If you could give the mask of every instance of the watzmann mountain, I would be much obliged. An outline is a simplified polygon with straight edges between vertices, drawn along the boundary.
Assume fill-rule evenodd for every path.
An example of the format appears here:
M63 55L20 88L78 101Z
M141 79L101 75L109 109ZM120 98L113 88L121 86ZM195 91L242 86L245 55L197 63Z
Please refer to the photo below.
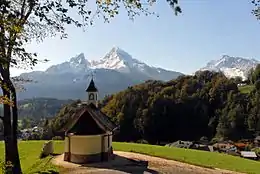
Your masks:
M94 80L100 92L100 98L104 97L105 95L114 93L133 85L141 83L147 80L160 80L165 81L177 78L179 76L183 74L181 73L167 70L150 66L134 58L126 52L118 47L115 47L101 59L97 61L90 61L86 59L83 53L80 54L63 63L49 67L46 71L35 71L28 73L24 73L19 76L25 79L31 79L35 82L25 84L24 86L26 90L18 93L19 100L27 98L42 97L48 97L60 99L85 99L86 95L85 90L90 80L90 75L93 71L95 73Z

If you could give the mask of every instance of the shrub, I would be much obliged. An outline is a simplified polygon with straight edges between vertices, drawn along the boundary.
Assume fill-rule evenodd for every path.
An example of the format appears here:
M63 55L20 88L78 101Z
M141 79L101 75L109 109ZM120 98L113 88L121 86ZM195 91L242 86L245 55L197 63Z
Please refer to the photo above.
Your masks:
M63 137L59 136L55 136L51 139L54 140L63 140Z
M260 156L260 147L256 147L256 148L250 150L253 151L259 156Z
M12 172L12 168L13 166L11 162L9 162L5 163L4 161L0 161L0 166L1 170L0 171L1 171L6 174L11 174Z
M143 139L139 140L138 139L136 143L145 144L149 144L148 141L147 141Z
M260 80L257 80L255 83L255 87L257 90L258 92L260 89Z

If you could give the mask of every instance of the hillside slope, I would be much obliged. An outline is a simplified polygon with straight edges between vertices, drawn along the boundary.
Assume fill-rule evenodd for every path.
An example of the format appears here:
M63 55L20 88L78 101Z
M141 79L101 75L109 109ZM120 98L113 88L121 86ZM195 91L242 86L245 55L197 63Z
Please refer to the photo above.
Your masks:
M191 141L198 140L202 137L206 137L210 140L219 139L226 139L237 140L243 138L252 138L260 127L254 120L260 120L255 112L260 104L255 102L258 96L256 91L254 90L246 94L240 92L235 82L231 79L226 78L223 74L208 71L198 73L194 76L184 76L168 82L156 81L151 80L141 84L130 87L125 90L110 96L105 97L101 104L102 111L110 117L116 124L120 125L120 132L113 137L117 141L135 141L145 140L152 144L160 144L160 142L169 143L179 140L187 140ZM59 131L77 109L76 104L73 104L63 107L50 124L49 126L53 128L54 133Z

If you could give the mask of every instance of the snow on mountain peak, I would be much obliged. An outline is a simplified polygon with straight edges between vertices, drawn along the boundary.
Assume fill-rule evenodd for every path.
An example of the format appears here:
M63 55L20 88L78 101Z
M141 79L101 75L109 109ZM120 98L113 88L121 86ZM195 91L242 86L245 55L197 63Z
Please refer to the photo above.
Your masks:
M84 53L80 53L80 54L76 56L71 58L69 61L69 63L73 66L87 65L91 65L90 64L85 58Z
M209 61L211 62L207 63L206 67L205 67L200 70L206 70L221 71L228 77L232 77L239 76L243 78L241 79L246 79L248 72L251 68L255 68L255 66L260 62L254 59L248 59L240 57L232 57L227 55L223 55L221 59Z
M136 59L132 58L133 57L122 49L118 47L113 47L103 58L97 61L93 61L91 62L92 68L96 68L113 69L122 72L130 72L132 68L137 68L140 70L142 70L147 65L140 61Z
M75 63L77 62L78 63L84 60L85 60L85 58L84 53L79 53L81 54L77 55L76 56L71 58L70 61L70 62Z
M131 74L131 73L147 77L163 79L167 79L166 76L170 76L172 72L171 71L167 71L163 69L150 66L138 60L133 58L132 56L122 49L118 47L113 47L104 57L98 60L93 60L89 62L85 57L83 53L71 58L70 60L57 65L52 66L46 70L46 73L52 74L69 73L80 74L85 75L89 70L98 69L105 69L114 70L118 72L123 73ZM176 73L179 74L181 73Z
M60 64L54 65L50 67L45 71L48 73L58 73L56 72L62 73L75 72L73 73L84 72L88 70L90 66L90 62L87 62L89 61L85 59L84 53L80 53L80 54L74 57L73 57L68 61L64 62Z
M132 56L122 49L118 47L113 47L111 50L103 59L110 58L111 58L111 54L113 57L118 57L120 59L126 61L133 61L133 60Z

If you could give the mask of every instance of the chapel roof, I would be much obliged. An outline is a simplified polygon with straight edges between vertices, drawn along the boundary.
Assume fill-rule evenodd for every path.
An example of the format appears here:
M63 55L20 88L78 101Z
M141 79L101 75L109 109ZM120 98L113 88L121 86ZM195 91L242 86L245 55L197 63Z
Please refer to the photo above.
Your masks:
M67 132L71 130L73 127L79 120L82 116L86 116L86 112L88 113L87 116L91 116L101 129L105 131L110 131L112 132L118 128L119 127L109 119L109 117L99 110L95 105L91 103L92 104L85 105L82 108L72 115L71 120L70 119L68 123L63 129L63 131Z

